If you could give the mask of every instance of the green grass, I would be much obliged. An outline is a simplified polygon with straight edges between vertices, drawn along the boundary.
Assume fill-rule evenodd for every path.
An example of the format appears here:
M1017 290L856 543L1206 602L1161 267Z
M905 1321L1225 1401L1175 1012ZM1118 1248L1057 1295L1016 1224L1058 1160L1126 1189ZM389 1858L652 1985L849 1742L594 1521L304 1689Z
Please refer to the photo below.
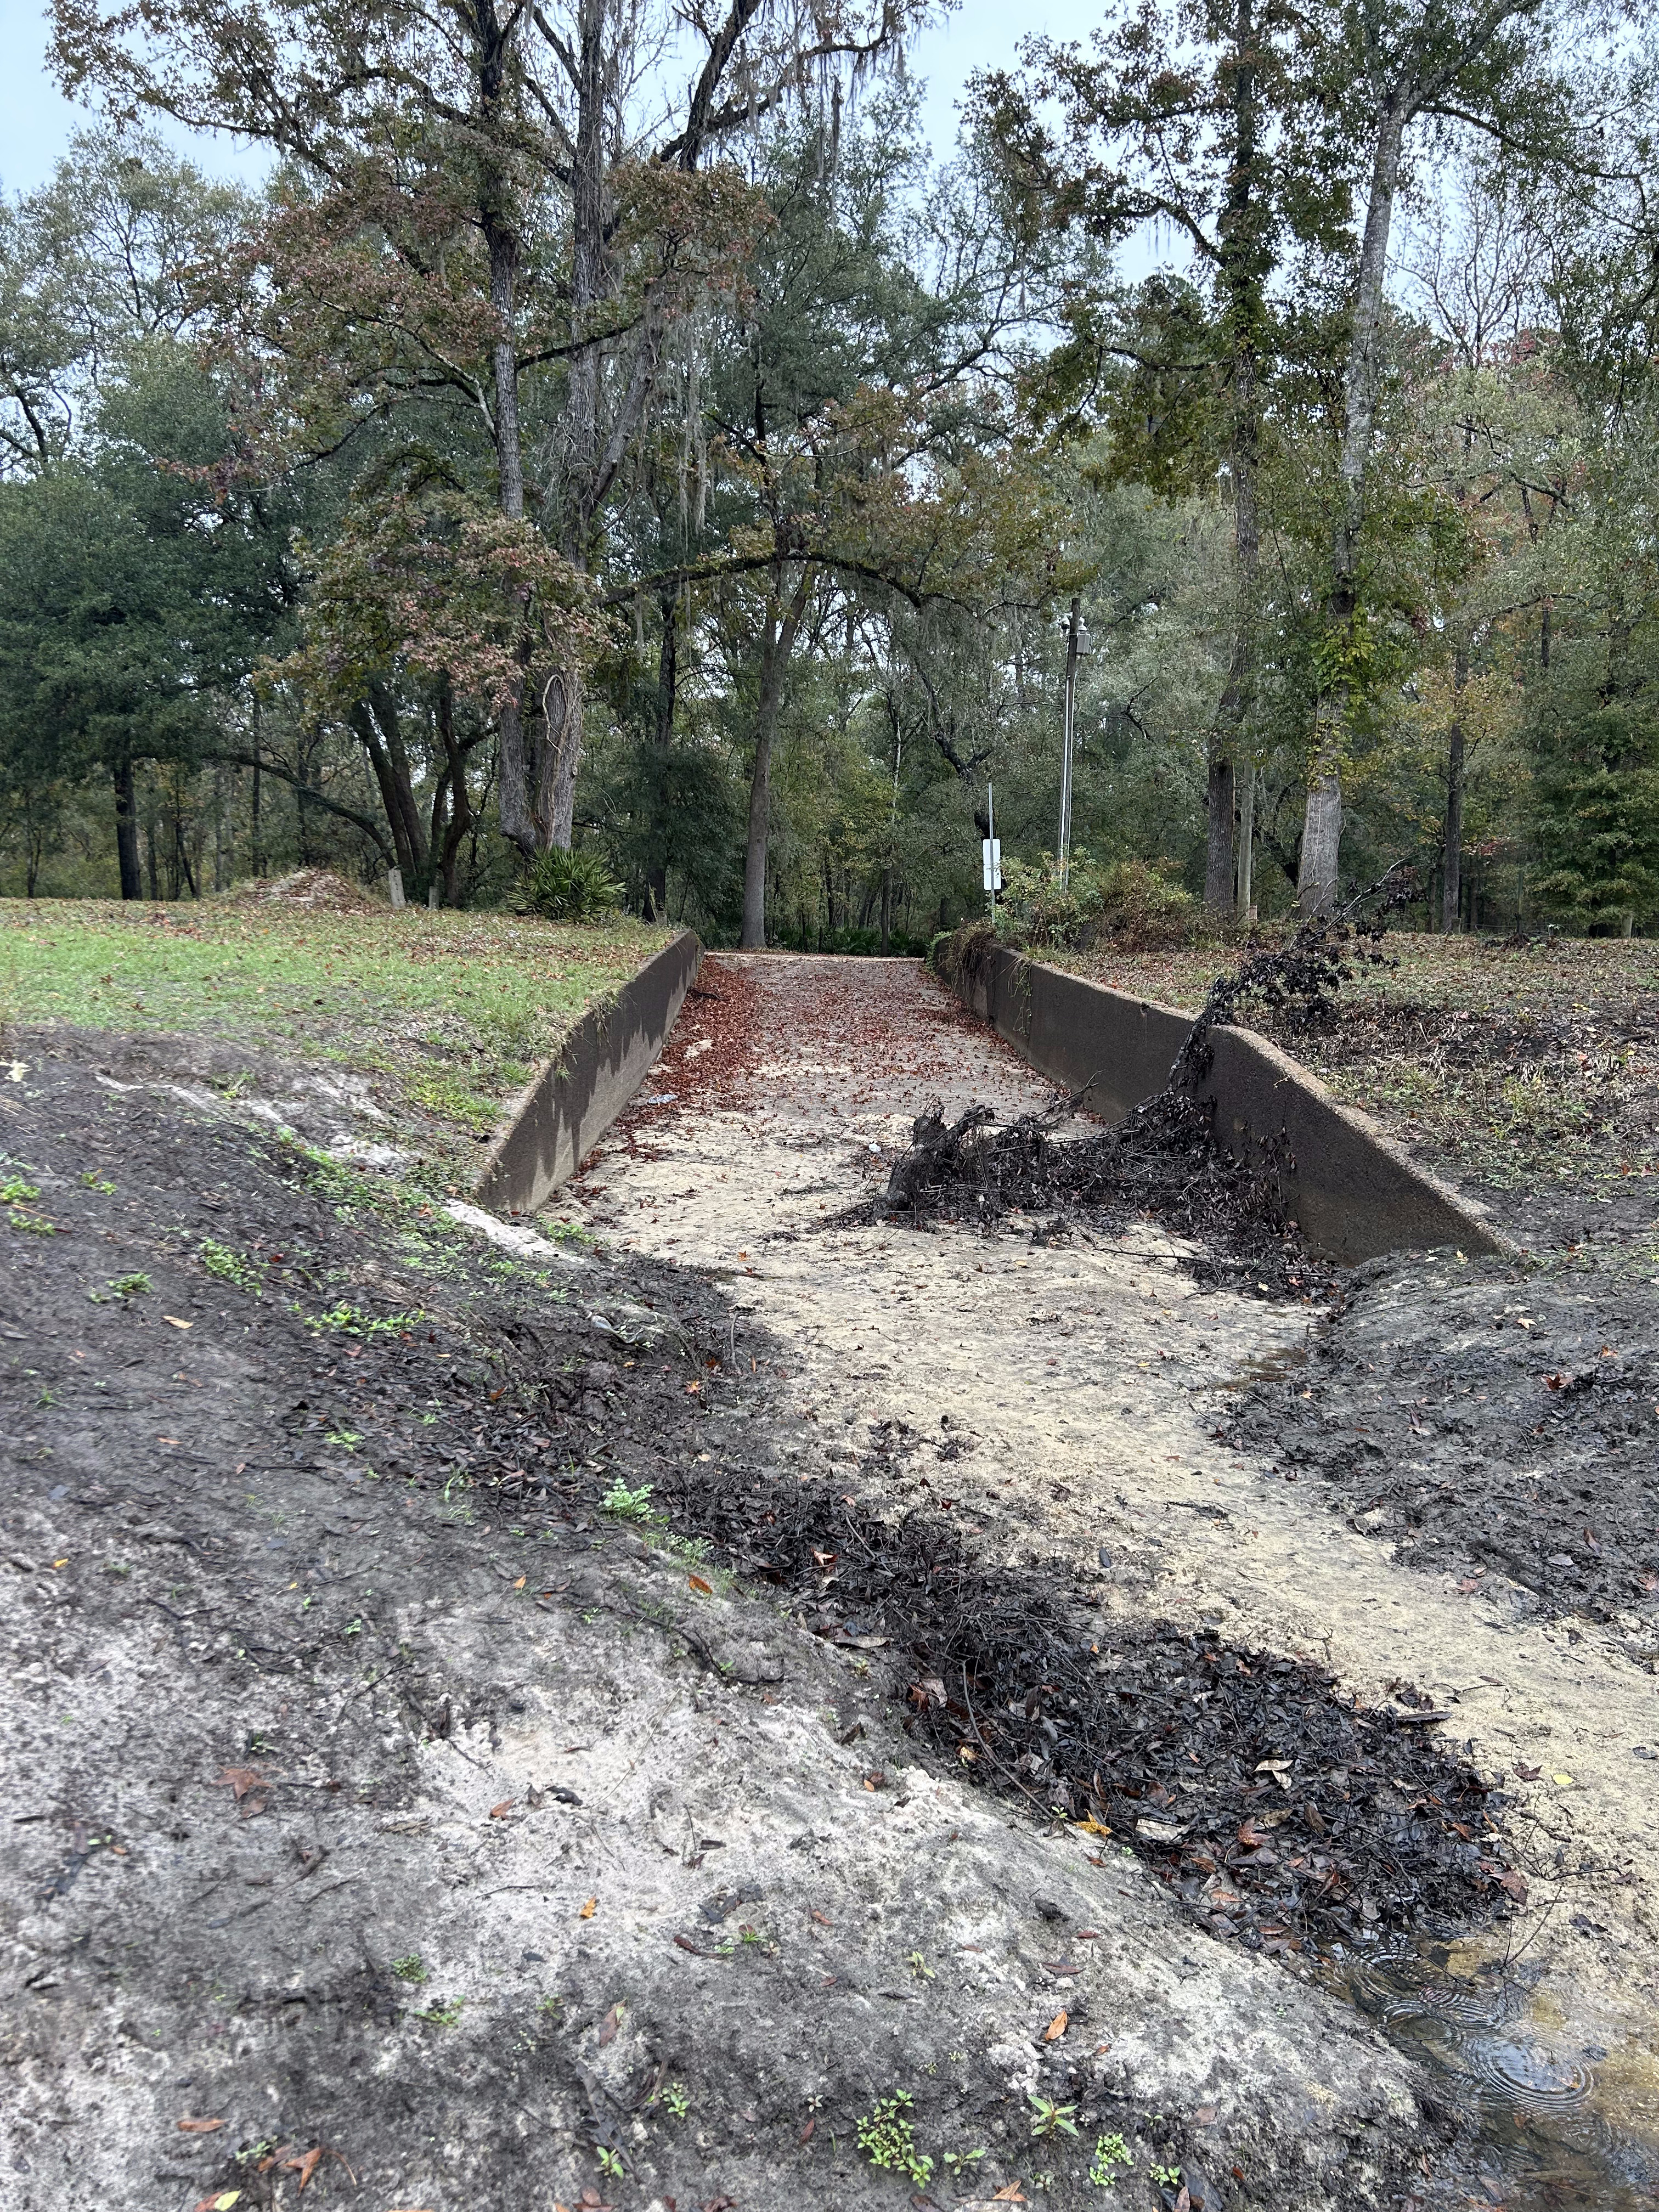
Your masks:
M200 1032L246 1046L250 1052L295 1054L394 1078L401 1098L469 1136L491 1129L508 1101L594 1000L619 987L667 939L667 932L619 917L601 927L556 925L509 915L416 909L334 913L229 900L156 906L100 902L0 900L0 1019L27 1024L63 1024L123 1032Z

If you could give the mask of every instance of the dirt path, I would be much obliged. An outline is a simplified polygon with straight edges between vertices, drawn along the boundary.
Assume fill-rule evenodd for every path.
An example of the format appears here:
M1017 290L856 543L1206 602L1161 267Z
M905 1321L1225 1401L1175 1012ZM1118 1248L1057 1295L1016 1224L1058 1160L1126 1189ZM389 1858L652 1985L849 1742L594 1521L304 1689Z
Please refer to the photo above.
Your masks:
M1519 1936L1537 1985L1517 2035L1545 2071L1572 2072L1586 2112L1659 2140L1659 2065L1652 2027L1659 1972L1654 1884L1659 1826L1659 1711L1629 1625L1539 1621L1494 1575L1472 1586L1395 1562L1388 1546L1333 1515L1310 1484L1283 1480L1264 1455L1228 1451L1215 1441L1243 1380L1303 1356L1312 1313L1194 1285L1159 1236L1064 1243L836 1223L905 1143L910 1119L935 1097L954 1109L982 1100L1005 1116L1048 1102L1050 1091L913 964L769 956L725 959L687 1010L655 1080L570 1194L567 1209L626 1248L731 1273L739 1298L787 1348L801 1425L795 1450L803 1474L840 1469L851 1490L877 1480L866 1461L873 1427L890 1423L968 1533L1011 1563L1058 1553L1095 1572L1108 1610L1221 1624L1230 1642L1320 1656L1368 1701L1408 1680L1455 1717L1445 1730L1515 1793L1533 1887ZM1518 1294L1499 1270L1492 1278L1493 1310Z

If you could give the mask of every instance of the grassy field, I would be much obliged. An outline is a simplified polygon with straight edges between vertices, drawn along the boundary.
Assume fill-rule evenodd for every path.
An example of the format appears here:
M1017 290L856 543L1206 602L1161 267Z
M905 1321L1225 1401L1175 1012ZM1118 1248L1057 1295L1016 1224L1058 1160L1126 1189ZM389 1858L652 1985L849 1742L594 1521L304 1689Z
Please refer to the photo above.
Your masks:
M1443 1167L1501 1192L1547 1183L1596 1191L1659 1172L1659 946L1646 941L1559 939L1522 946L1399 933L1383 941L1389 965L1363 967L1345 990L1339 1019L1308 1031L1262 1011L1245 1016L1322 1077L1340 1097L1371 1112L1396 1134L1421 1146ZM1212 979L1233 963L1231 949L1216 945L1139 952L1060 956L1058 963L1139 996L1196 1010Z
M504 1104L594 1000L622 985L669 935L620 917L603 927L560 926L498 914L378 908L313 910L271 897L246 903L230 899L168 905L0 901L0 1019L9 1024L64 1024L127 1033L202 1032L260 1053L301 1056L388 1078L394 1110L399 1096L456 1132L471 1137L493 1127Z

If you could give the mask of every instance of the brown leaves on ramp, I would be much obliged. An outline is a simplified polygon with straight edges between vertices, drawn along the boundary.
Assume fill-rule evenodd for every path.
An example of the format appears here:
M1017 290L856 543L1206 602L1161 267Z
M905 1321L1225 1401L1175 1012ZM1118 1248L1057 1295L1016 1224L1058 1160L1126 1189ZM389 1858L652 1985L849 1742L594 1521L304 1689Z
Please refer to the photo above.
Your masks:
M1069 2025L1069 2015L1066 2010L1062 2009L1053 2019L1045 2030L1043 2039L1045 2042L1052 2043L1064 2036Z
M269 1781L259 1771L250 1766L226 1766L217 1778L219 1784L232 1787L234 1802L244 1819L254 1817L269 1808Z
M179 2131L196 2135L205 2135L220 2130L226 2124L222 2118L181 2118L176 2124Z

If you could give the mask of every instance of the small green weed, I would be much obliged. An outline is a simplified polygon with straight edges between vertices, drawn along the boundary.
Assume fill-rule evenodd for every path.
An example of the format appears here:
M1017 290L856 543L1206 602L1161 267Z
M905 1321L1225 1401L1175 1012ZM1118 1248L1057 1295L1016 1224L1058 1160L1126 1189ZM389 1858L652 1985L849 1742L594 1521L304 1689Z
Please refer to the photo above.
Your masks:
M416 1326L421 1317L418 1314L399 1314L382 1317L368 1315L348 1301L340 1301L336 1306L315 1316L303 1316L307 1326L316 1331L333 1330L353 1336L371 1336L377 1334L393 1334Z
M392 1962L390 1972L397 1978L407 1983L416 1985L424 1984L427 1978L427 1972L420 1954L410 1954Z
M1124 2138L1120 2132L1097 2136L1088 2179L1094 2186L1109 2189L1115 2187L1121 2172L1133 2167L1133 2161Z
M667 2112L675 2119L682 2121L686 2118L690 2109L690 2096L683 2082L677 2081L667 2084L661 2094L661 2101Z
M57 1234L56 1225L38 1214L14 1206L7 1216L10 1229L15 1232L46 1237Z
M927 1965L924 1955L919 1949L908 1954L908 1961L915 1978L931 1981L936 1978L934 1971Z
M965 2152L946 2151L942 2154L942 2165L946 2174L960 2177L968 2174L972 2167L985 2158L987 2152L983 2146Z
M342 1429L325 1432L325 1442L349 1451L363 1440L361 1433Z
M257 1262L210 1237L204 1237L198 1245L198 1256L210 1273L256 1296L259 1295L262 1288L262 1277Z
M647 1522L653 1518L651 1502L653 1486L648 1483L631 1491L618 1479L605 1493L601 1501L603 1510L616 1517L634 1522Z
M1075 2137L1078 2133L1074 2117L1078 2108L1075 2104L1060 2104L1032 2093L1028 2093L1028 2100L1033 2107L1031 2134L1035 2140L1050 2140L1060 2135Z
M108 1280L107 1290L113 1296L126 1299L151 1293L153 1287L152 1280L146 1273L135 1271Z
M9 1205L16 1204L27 1204L39 1198L40 1188L15 1175L0 1184L0 1201Z
M871 2112L857 2120L857 2144L875 2167L902 2174L924 2189L933 2171L933 2160L917 2150L911 2116L915 2101L908 2092L901 2091L877 2103Z
M1161 2165L1154 2163L1150 2168L1151 2176L1161 2187L1176 2188L1180 2185L1182 2179L1182 2170L1178 2165Z
M426 2011L416 2013L412 2016L431 2024L447 2027L458 2025L465 2007L465 2001L458 1998L450 2000L436 2000Z
M112 1182L101 1178L94 1169L84 1171L80 1180L84 1187L100 1194L115 1194L117 1186Z
M599 2146L598 2157L601 2173L608 2179L625 2179L625 2169L620 2154L607 2147Z

